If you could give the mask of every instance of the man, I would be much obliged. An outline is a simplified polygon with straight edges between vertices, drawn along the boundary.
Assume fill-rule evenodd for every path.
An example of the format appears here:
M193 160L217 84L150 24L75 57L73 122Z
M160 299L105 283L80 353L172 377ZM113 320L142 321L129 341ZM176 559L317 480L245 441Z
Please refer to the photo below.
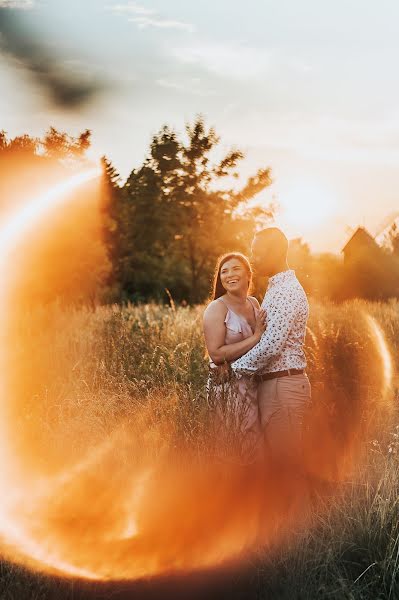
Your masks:
M303 348L309 309L306 295L293 270L289 269L287 262L288 240L281 230L271 227L257 233L252 244L252 263L258 275L269 277L269 283L262 305L266 312L267 326L260 342L244 355L232 363L231 367L238 377L242 374L253 374L258 384L258 399L261 425L267 449L270 455L271 461L278 471L300 476L302 469L302 429L305 410L310 403L311 391L310 384L305 372L306 360Z

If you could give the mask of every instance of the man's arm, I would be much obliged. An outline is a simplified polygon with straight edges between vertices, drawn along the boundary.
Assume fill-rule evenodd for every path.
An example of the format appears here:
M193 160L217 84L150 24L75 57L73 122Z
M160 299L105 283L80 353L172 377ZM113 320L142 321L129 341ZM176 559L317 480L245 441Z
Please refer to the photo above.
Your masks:
M267 310L267 327L261 339L257 345L240 358L231 364L233 371L240 373L252 374L263 370L274 357L279 355L284 347L293 324L296 317L300 301L298 294L287 293L287 290L278 291L273 301L273 306Z

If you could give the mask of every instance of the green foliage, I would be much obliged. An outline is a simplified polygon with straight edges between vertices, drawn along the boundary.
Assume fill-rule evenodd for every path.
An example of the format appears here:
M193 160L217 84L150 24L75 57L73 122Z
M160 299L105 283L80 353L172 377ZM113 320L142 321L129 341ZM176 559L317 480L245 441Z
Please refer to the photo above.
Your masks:
M218 255L232 248L247 251L256 224L265 222L271 217L271 208L241 209L242 205L271 184L270 169L262 169L247 181L241 189L223 188L220 183L228 177L235 178L237 165L243 156L239 150L231 150L219 161L211 160L220 141L214 129L207 127L200 116L186 128L186 140L180 139L174 130L165 126L153 137L148 156L143 165L131 173L125 185L119 192L119 199L115 198L113 211L118 233L118 248L114 255L114 270L122 298L130 299L145 298L165 298L165 287L169 290L172 297L197 302L204 299L209 292L211 275Z
M43 150L46 157L64 160L67 158L74 159L78 158L81 159L89 148L91 143L91 130L86 130L83 132L76 138L70 136L64 132L60 132L53 127L50 127L42 142Z
M75 263L75 271L68 279L81 283L81 293L74 299L106 302L141 302L150 300L165 301L167 297L191 303L203 302L209 293L216 258L223 252L237 250L248 254L251 240L255 229L268 223L273 215L274 206L253 205L250 201L271 184L271 172L269 168L262 169L238 186L239 168L244 153L234 148L222 155L219 146L220 139L212 127L207 127L202 117L198 117L186 126L185 137L166 125L152 137L147 156L142 165L132 171L125 183L121 182L119 174L109 159L102 157L103 174L99 202L92 214L100 210L101 223L91 228L82 260ZM341 302L351 298L383 300L399 296L399 235L395 222L387 234L384 247L380 248L365 231L361 237L369 239L369 244L355 250L354 254L344 261L338 256L330 254L313 255L303 239L291 239L289 261L309 296ZM86 161L85 154L90 146L91 132L85 129L77 138L51 127L42 139L24 135L10 139L4 131L0 131L0 209L5 211L22 200L39 194ZM71 289L58 285L47 294L37 294L38 299L47 301L55 296L72 297ZM73 253L65 244L54 250L54 257ZM255 293L261 298L264 282L256 282ZM81 216L81 220L90 221L90 215ZM48 272L48 281L53 279L53 272ZM71 246L76 245L71 234Z

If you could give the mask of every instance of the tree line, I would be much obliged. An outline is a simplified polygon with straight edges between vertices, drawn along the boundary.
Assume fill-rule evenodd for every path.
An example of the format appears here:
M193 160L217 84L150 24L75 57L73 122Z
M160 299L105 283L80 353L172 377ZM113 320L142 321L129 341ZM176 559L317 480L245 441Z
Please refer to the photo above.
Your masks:
M231 249L247 252L255 227L267 223L272 217L272 207L250 207L247 202L271 184L271 168L260 169L240 186L232 185L239 177L238 167L244 157L241 151L234 149L215 160L216 151L220 140L213 128L207 128L202 118L197 118L192 125L187 125L185 138L179 137L172 128L165 126L152 138L147 158L139 168L133 170L123 185L118 185L118 174L108 159L103 159L104 176L108 193L108 206L109 225L105 237L112 263L112 289L116 299L144 300L165 298L165 289L176 299L191 302L203 301L209 292L210 278L217 256Z
M265 166L243 181L240 170L244 155L238 148L222 153L220 139L214 128L208 127L202 117L197 117L181 135L167 125L152 137L144 163L133 169L124 183L110 160L103 156L101 183L95 188L91 186L75 192L82 200L65 209L46 226L42 226L25 243L39 249L29 255L23 254L26 286L23 293L30 299L50 300L56 297L104 302L174 301L192 303L202 302L208 297L215 261L222 252L236 250L248 253L254 230L270 223L274 214L274 207L249 202L273 183L271 169ZM25 135L9 138L5 132L0 132L0 210L5 211L22 198L39 192L86 162L92 134L86 129L76 138L51 127L41 139ZM368 254L351 266L332 254L313 256L304 240L291 240L290 261L307 291L316 297L340 300L355 296L382 299L399 294L399 288L386 282L399 279L399 235L394 225L384 248L373 256L372 269Z

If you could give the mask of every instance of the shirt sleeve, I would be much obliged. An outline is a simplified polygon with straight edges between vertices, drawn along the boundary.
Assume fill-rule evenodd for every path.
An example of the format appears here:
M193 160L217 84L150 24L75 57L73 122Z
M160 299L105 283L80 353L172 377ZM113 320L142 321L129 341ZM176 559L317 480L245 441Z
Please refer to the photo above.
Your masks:
M299 294L292 290L283 290L276 291L272 305L267 312L267 327L258 344L244 355L231 364L231 368L237 373L252 374L263 370L272 359L280 354L285 345L297 314L300 302Z

